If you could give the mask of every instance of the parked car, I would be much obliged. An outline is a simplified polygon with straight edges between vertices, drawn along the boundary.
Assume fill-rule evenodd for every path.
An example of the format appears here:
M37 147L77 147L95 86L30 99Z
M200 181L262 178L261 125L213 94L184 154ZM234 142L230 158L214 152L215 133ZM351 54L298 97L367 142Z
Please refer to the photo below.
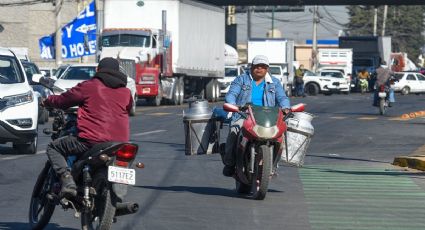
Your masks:
M305 93L308 95L313 96L321 93L329 95L333 93L338 93L343 91L347 91L349 88L348 84L340 71L332 70L323 71L316 74L309 70L306 70L303 77L304 81Z
M424 93L425 91L425 76L419 73L415 72L395 72L394 77L399 81L396 81L393 87L395 92L401 92L401 94L406 95L410 93Z
M85 64L75 64L68 66L62 75L58 79L54 84L53 90L55 94L60 94L66 91L75 86L79 83L83 81L88 80L94 76L96 72L97 63L87 63ZM128 75L123 68L120 67L120 70L127 75L127 88L129 88L133 97L133 107L130 113L131 117L135 115L136 106L137 102L137 94L136 90L135 81L131 78Z
M38 117L38 98L35 94L26 77L25 71L19 59L15 56L13 52L5 48L0 48L0 133L0 143L3 144L10 142L12 142L14 149L24 154L35 154L37 151L38 138L37 129L38 125L37 121Z
M32 87L34 91L37 96L39 101L41 101L51 95L51 91L40 84L32 81L32 76L35 74L42 74L38 67L35 63L27 61L21 61L24 67L27 79L29 83ZM48 121L49 117L49 111L44 107L40 105L39 106L39 110L38 122L39 124L43 124Z

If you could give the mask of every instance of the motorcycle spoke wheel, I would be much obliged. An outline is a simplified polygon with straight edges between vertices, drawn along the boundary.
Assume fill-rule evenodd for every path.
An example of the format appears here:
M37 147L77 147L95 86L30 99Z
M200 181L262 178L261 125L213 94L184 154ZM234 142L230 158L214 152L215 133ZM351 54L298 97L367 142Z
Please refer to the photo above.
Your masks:
M47 195L51 189L54 178L52 178L54 174L50 169L51 169L48 163L40 174L34 187L30 203L29 212L29 223L32 230L39 230L43 229L48 223L55 209L55 205L48 200Z

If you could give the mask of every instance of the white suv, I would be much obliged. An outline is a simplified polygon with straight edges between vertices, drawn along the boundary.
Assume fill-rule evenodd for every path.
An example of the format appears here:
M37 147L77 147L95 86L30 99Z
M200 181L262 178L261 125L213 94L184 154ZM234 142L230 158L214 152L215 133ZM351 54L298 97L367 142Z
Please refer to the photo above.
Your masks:
M323 93L329 95L333 93L345 92L349 92L349 86L341 73L342 72L329 70L330 71L323 71L316 74L308 70L306 70L303 77L305 89L305 93L313 96L319 93Z
M13 142L13 148L23 154L35 154L37 150L37 144L38 140L37 135L38 105L38 100L27 80L24 69L21 63L14 53L8 49L4 48L0 48L0 144L4 144L8 142Z

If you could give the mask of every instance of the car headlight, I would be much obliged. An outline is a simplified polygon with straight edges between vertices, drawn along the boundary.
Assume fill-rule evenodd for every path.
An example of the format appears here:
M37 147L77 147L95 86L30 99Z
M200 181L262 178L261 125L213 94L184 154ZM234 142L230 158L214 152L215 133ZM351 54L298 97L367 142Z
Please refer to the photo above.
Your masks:
M32 91L28 91L27 93L16 95L4 97L2 101L3 101L2 106L0 109L5 109L3 108L11 107L28 103L33 102L34 98Z

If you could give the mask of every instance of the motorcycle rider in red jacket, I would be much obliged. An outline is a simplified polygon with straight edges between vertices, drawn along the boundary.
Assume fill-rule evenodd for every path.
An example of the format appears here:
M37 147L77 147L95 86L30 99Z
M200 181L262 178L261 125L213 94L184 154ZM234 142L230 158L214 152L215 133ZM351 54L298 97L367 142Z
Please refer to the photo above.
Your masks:
M79 84L60 95L54 95L50 96L42 102L43 106L61 109L67 109L74 106L78 106L77 117L77 126L78 132L77 136L71 135L59 138L51 142L47 148L46 153L51 163L53 168L61 180L62 186L61 192L62 196L77 196L76 186L67 164L66 157L70 155L74 155L78 158L93 146L98 143L113 141L122 142L129 142L129 113L133 102L130 91L126 86L127 82L127 76L119 70L119 63L116 59L110 58L104 58L99 62L95 76L91 79L83 82Z

